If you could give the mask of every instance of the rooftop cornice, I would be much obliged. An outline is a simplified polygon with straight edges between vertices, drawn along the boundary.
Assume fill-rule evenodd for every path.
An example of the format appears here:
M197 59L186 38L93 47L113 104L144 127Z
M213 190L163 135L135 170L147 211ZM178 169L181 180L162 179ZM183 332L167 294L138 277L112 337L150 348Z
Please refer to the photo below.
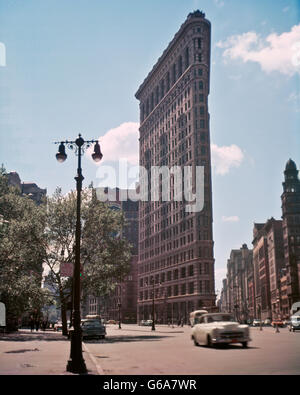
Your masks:
M194 12L189 14L187 18L164 51L144 80L138 89L135 96L138 100L142 91L163 62L169 53L178 41L188 26L194 23L199 21L199 19L210 25L211 25L209 20L205 19L205 14L198 10Z

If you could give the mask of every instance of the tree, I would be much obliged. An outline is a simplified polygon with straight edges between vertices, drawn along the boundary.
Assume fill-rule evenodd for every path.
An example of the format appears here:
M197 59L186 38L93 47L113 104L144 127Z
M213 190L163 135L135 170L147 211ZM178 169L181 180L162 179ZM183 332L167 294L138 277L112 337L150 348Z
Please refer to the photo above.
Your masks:
M6 305L7 317L7 328L12 330L16 328L16 323L23 313L31 310L36 303L43 298L41 288L43 253L40 248L40 241L43 237L44 233L45 212L43 207L39 207L30 199L21 195L20 191L16 188L9 186L6 172L3 166L0 170L0 209L1 221L0 244L0 297L2 302Z
M90 293L96 296L105 294L112 290L119 279L126 275L129 271L130 253L130 244L119 236L124 225L124 217L122 213L111 210L106 203L98 201L92 188L82 191L81 217L82 221L81 254L81 265L82 269L81 288L84 294ZM45 260L49 270L49 280L57 288L61 310L63 329L63 334L67 335L67 324L66 317L67 305L70 300L72 288L72 278L63 276L62 269L65 264L73 264L75 260L76 201L76 194L73 190L64 196L59 187L47 203L46 238L46 242L44 246Z

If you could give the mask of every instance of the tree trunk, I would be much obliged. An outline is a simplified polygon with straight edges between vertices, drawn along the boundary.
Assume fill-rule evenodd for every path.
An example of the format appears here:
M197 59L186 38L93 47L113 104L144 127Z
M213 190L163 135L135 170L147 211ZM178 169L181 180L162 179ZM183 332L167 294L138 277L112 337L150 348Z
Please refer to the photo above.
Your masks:
M67 312L66 305L65 296L61 288L59 291L60 297L61 307L61 311L62 329L62 333L65 337L66 336L68 335L67 322Z

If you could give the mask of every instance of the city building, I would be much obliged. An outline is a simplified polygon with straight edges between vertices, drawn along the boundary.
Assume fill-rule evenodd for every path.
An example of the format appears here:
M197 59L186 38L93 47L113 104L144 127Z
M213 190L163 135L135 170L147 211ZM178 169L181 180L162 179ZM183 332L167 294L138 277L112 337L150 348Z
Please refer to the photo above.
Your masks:
M289 302L289 308L291 309L292 305L297 302L300 302L300 182L296 165L293 160L289 159L286 165L284 173L283 192L281 196L282 206L283 233L284 251L284 257L286 269L287 285L287 294Z
M269 266L269 273L270 295L270 300L272 311L272 319L281 314L280 304L280 300L281 296L280 294L282 271L285 267L283 247L283 240L282 221L272 218L266 222L265 228L267 241L267 250Z
M189 15L139 88L136 94L140 108L140 166L146 170L148 185L152 186L151 194L146 190L146 199L140 203L139 212L138 308L138 320L153 318L153 310L157 322L168 322L181 319L188 323L189 312L202 308L210 310L215 308L214 262L212 224L212 197L210 143L208 100L210 79L211 24L199 10ZM194 192L199 179L195 168L204 167L204 206L202 210L191 212L187 211L188 199L180 199L182 188L177 189L175 185L176 176L171 172L177 165L181 171L185 165L194 171L191 182ZM157 180L153 180L152 168L156 167L167 167L170 171L167 176L162 172ZM169 182L170 188L169 195L170 199L166 199L162 191ZM158 200L153 198L155 191L158 191Z
M47 193L47 189L43 189L38 187L37 184L30 182L21 182L21 180L18 173L16 172L11 172L9 173L8 174L8 179L9 185L11 185L17 187L22 195L30 197L33 200L38 204L40 204Z
M233 313L236 320L243 322L247 322L251 318L251 314L249 310L250 300L252 300L252 288L249 289L249 278L252 265L252 250L249 250L246 244L243 244L240 249L231 250L230 257L227 261L227 275L225 280L223 280L223 288L221 292L221 300L220 307L222 312Z
M97 297L89 295L85 304L82 308L82 315L99 315L106 320L110 320L121 321L125 323L137 323L137 273L138 251L138 208L139 202L130 200L120 200L120 193L126 192L116 188L115 193L115 198L107 201L109 207L113 210L122 210L125 217L125 225L121 236L127 239L132 246L131 253L130 271L122 281L116 283L115 290L108 295ZM109 196L111 191L106 188L104 192Z

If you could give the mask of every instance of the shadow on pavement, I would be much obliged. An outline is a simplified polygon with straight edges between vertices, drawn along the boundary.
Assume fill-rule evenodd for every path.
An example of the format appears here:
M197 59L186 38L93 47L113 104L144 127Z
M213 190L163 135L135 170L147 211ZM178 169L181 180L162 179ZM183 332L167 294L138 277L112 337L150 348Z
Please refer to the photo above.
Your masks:
M243 348L243 346L238 344L229 344L227 345L220 345L214 346L214 349L219 350L240 350L242 349L246 351L248 350L255 349L259 349L259 347L248 346L247 348Z
M19 330L19 331L11 333L5 333L0 335L0 342L3 341L9 341L13 342L17 341L21 342L36 341L64 341L69 340L61 334L53 332L30 332L22 330Z
M111 336L107 337L103 340L93 340L91 339L83 341L88 344L90 343L95 344L115 343L124 342L128 342L149 341L158 341L161 339L169 337L174 337L172 336L159 336L155 335L151 336L151 335L130 336L129 336L124 335L120 336Z

